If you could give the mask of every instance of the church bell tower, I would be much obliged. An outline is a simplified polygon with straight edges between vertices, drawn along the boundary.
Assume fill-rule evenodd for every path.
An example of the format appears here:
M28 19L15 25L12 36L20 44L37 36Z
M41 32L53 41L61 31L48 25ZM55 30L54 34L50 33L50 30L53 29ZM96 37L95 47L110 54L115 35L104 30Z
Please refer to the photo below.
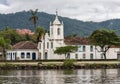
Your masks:
M51 23L50 21L50 37L51 41L55 41L60 44L63 44L64 42L64 29L63 25L64 25L62 21L61 23L58 17L58 12L56 10L56 15L55 20Z

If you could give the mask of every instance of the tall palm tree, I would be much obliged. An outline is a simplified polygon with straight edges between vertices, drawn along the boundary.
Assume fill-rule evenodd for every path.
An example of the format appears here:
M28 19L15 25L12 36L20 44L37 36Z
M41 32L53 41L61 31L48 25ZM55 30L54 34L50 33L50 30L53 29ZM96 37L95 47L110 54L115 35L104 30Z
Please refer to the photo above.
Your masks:
M29 19L30 20L33 22L34 26L35 29L37 27L38 15L37 17L38 9L34 10L36 11L30 10L30 11L32 15Z
M35 33L37 38L37 44L40 40L41 42L42 37L43 39L45 34L45 29L42 27L38 27L35 29Z
M0 37L0 46L2 49L2 59L5 60L6 56L6 48L7 50L10 46L9 43L10 45L10 40L9 39L5 39L2 37Z

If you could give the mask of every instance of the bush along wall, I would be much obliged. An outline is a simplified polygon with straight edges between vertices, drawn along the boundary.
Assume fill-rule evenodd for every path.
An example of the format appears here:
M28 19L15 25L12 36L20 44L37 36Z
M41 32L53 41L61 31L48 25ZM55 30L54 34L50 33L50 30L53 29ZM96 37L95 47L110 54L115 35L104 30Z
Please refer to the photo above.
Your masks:
M46 69L59 69L57 70L62 69L107 69L116 68L120 68L120 64L115 63L113 64L95 64L97 63L89 64L74 64L77 62L74 60L70 60L66 59L68 60L64 60L63 64L59 65L57 64L51 64L53 63L49 64L41 64L43 63L39 64L39 63L35 65L23 64L15 64L7 63L7 62L4 64L0 64L0 70L11 70L9 69L14 70L30 70L30 69L34 70L35 68L35 70Z

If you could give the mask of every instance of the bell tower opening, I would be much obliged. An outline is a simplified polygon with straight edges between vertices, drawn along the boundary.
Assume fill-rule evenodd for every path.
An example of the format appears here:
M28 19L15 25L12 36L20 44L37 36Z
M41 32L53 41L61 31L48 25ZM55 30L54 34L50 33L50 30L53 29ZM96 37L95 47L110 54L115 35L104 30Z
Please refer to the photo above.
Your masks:
M57 29L57 34L60 35L60 28Z

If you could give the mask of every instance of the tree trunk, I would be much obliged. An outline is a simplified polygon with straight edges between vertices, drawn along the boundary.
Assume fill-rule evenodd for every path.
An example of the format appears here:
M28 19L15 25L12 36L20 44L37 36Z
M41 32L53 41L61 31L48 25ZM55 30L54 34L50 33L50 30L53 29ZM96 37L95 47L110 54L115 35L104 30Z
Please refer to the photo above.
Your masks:
M106 60L106 52L103 52L104 59Z
M104 58L106 61L106 52L104 51L104 47L101 47L101 51Z
M101 48L102 51L101 51L104 58L106 61L106 50L105 52L104 47Z
M34 27L36 30L37 25L38 24L34 23Z

